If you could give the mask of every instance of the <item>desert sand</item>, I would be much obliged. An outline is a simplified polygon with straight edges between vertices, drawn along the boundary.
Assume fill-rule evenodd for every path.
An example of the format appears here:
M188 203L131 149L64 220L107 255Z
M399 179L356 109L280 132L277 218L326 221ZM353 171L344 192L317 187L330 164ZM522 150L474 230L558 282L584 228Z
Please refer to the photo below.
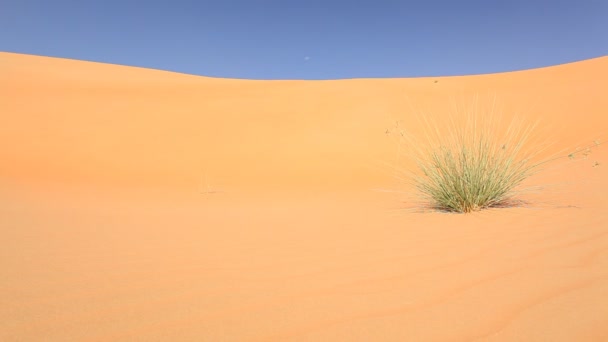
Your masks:
M608 143L608 57L531 70L485 75L405 79L362 79L327 81L266 81L215 79L140 68L0 52L0 341L608 341ZM530 206L489 210L467 215L406 211L411 187L396 180L394 166L409 167L406 148L400 147L391 136L396 121L414 131L417 107L441 115L449 111L448 99L456 94L460 99L497 97L508 115L517 112L531 120L542 119L538 135L554 140L553 152L591 146L590 152L557 160L528 182L544 188L529 195Z

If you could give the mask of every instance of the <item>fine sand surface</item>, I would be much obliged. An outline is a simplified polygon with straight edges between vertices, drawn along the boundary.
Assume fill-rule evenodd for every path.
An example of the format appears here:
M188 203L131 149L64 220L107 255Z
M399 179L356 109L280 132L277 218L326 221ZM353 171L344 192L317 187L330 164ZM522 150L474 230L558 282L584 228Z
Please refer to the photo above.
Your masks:
M608 57L564 65L502 74L410 79L364 79L329 81L259 81L216 79L129 67L0 52L0 341L593 341L608 341L608 144ZM419 112L448 117L451 98L469 105L476 96L483 106L496 98L507 117L517 113L531 120L543 120L537 136L555 142L550 153L591 146L588 152L558 159L527 183L545 188L527 195L528 207L491 210L468 215L410 211L411 188L396 181L394 167L411 167L393 133L396 123L415 132Z

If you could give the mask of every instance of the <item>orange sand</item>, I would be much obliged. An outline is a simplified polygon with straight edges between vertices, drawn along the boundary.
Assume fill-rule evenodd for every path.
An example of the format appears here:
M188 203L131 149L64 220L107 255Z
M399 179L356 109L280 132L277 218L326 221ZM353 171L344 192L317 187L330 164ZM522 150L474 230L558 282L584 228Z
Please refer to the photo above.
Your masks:
M0 245L0 341L608 341L608 144L593 147L590 156L560 160L529 183L548 185L545 191L532 195L532 207L485 211L471 215L423 214L400 210L408 205L399 191L411 190L395 181L391 165L410 165L397 159L397 145L386 131L398 121L414 131L415 108L447 114L449 97L455 94L461 99L498 97L508 114L519 109L527 118L544 120L539 133L556 141L555 149L592 145L594 139L608 139L608 57L541 69L490 75L409 79L372 79L329 81L257 81L214 79L145 69L0 52Z

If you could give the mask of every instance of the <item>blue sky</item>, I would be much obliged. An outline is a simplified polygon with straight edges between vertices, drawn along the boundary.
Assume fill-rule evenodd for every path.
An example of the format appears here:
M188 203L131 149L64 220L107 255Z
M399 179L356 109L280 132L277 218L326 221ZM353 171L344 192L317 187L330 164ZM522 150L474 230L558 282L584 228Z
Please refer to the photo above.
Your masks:
M148 1L120 0L91 1L83 0L1 0L0 5L0 51L15 52L86 60L167 70L207 76L256 79L322 79L438 76L489 73L541 67L608 55L608 1L604 0L473 0L421 0L417 1L361 0L321 0L299 1L284 0Z

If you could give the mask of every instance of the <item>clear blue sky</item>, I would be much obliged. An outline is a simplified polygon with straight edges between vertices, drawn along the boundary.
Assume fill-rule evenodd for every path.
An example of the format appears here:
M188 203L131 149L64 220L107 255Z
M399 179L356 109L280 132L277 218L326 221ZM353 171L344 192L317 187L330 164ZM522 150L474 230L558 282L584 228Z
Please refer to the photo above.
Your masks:
M96 61L167 70L207 76L260 79L324 79L378 77L413 77L489 73L541 67L608 55L608 0L443 0L396 1L382 0L314 0L302 1L280 0L153 1L120 0L0 0L0 51L15 52Z

